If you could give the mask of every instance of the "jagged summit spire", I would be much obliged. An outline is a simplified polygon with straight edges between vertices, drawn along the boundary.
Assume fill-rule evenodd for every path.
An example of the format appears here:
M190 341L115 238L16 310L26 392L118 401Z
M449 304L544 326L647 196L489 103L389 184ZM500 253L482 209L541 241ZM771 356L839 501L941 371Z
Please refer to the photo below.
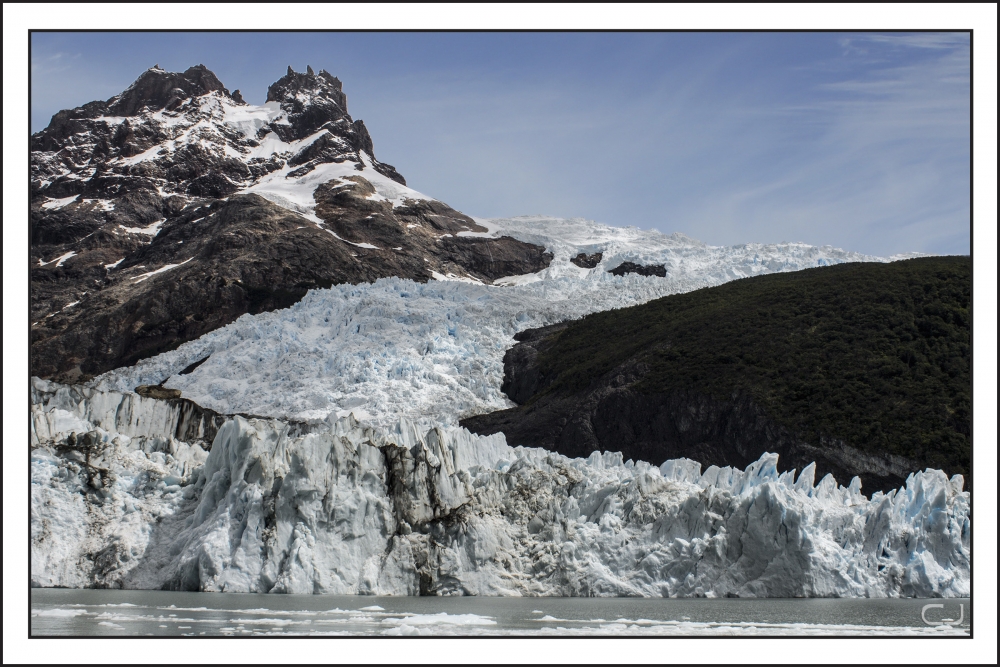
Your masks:
M78 121L109 116L133 117L161 111L170 111L172 127L184 122L177 119L180 115L206 113L202 104L192 102L196 98L211 93L228 98L227 105L248 106L240 90L229 92L215 74L201 63L179 73L163 70L158 63L145 71L122 93L106 101L96 101L75 109L64 110L54 115L47 128L32 136L32 151L58 151L75 144L72 135L89 132L88 145L93 145L92 151L82 146L77 147L84 165L94 158L99 161L140 155L163 137L133 128L146 123L145 119L137 125L127 122L99 129L87 126L85 131ZM405 179L390 166L379 162L375 157L372 139L363 122L351 118L347 111L347 99L340 80L322 68L318 72L308 65L305 73L297 73L289 66L288 73L268 88L267 102L276 102L281 107L280 122L264 122L250 130L259 137L273 131L282 141L291 142L314 135L318 137L303 154L295 157L293 167L304 168L332 161L350 160L363 169L366 164L388 178L405 186ZM211 175L199 175L193 185L183 178L183 191L198 195L203 193L201 184L212 182L211 192L228 192L247 175L240 169L224 182ZM52 192L79 192L79 187L56 184ZM275 119L273 106L263 114L271 121ZM241 147L229 146L238 153ZM224 135L233 130L231 125Z
M296 72L289 66L286 74L268 88L266 102L278 102L287 115L294 132L283 140L304 138L326 124L345 120L350 126L354 124L347 111L347 98L342 89L341 81L324 70L317 74L310 65L305 73ZM350 142L371 153L370 139ZM337 134L343 134L347 128L340 128L335 130ZM367 136L367 132L362 132L359 136L363 135Z
M125 91L107 101L109 113L121 116L134 116L144 109L159 110L174 106L185 99L214 91L218 91L231 98L230 93L214 73L202 64L194 66L181 73L165 71L157 64L141 74Z

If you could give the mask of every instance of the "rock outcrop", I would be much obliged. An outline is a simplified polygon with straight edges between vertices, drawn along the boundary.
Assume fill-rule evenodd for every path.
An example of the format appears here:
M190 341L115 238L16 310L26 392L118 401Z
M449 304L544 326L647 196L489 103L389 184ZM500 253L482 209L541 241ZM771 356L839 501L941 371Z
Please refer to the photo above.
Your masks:
M614 275L625 275L630 273L634 273L644 276L648 276L667 277L666 269L664 265L646 265L638 264L630 261L626 261L609 271Z
M582 252L569 259L569 261L578 267L590 269L595 268L599 265L603 258L603 253L599 252L588 254Z

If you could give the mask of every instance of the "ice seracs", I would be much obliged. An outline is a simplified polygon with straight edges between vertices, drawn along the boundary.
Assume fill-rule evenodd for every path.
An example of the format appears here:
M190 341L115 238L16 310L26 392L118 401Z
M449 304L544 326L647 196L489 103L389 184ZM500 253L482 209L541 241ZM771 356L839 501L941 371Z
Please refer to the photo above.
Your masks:
M288 309L245 317L171 351L95 378L94 387L126 391L142 384L160 384L182 391L184 396L212 410L295 419L324 419L362 403L373 424L390 427L399 417L452 425L467 416L512 406L502 390L503 356L518 331L750 276L851 261L887 261L880 258L835 249L792 243L713 247L682 235L613 227L581 219L525 218L476 220L486 232L459 232L460 236L491 238L506 236L544 247L554 255L547 268L535 273L498 279L495 286L436 271L427 284L392 277L361 285L340 285L312 292ZM608 273L623 261L665 266L665 278ZM569 261L580 253L599 253L603 259L592 269L581 268ZM210 359L191 374L178 375L186 366L206 356Z
M959 475L949 480L939 471L916 472L899 491L865 497L856 482L845 488L829 477L814 483L812 471L777 474L775 455L765 455L745 470L708 468L686 460L668 461L659 468L597 451L587 459L571 459L540 449L510 448L501 435L482 437L451 427L420 428L402 419L391 430L362 426L350 416L307 427L276 420L232 418L218 426L209 451L177 438L182 407L176 402L35 382L32 411L32 585L224 591L395 595L762 596L967 596L969 592L969 496Z

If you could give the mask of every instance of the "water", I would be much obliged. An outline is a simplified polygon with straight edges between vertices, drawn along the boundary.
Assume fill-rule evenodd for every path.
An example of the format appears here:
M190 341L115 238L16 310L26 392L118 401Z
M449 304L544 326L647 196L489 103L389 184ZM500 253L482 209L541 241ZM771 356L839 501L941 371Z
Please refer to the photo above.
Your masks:
M31 631L33 636L266 636L288 635L377 636L411 635L608 636L660 636L683 635L710 636L847 636L969 635L971 617L970 600L858 599L718 599L383 597L235 594L188 592L31 589ZM944 604L943 608L928 608L924 614L929 621L964 618L957 625L925 625L920 616L926 604Z

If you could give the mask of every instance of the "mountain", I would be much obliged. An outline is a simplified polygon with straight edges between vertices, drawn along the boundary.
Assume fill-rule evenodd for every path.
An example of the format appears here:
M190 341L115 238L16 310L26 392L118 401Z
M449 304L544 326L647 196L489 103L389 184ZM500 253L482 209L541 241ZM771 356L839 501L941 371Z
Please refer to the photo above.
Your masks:
M463 419L462 425L484 435L503 431L509 444L547 448L575 458L600 449L619 451L626 457L650 462L685 456L707 465L745 467L767 452L778 453L786 471L815 462L817 473L845 479L858 475L868 491L898 488L915 469L936 468L971 479L971 259L967 257L928 257L890 263L853 263L750 278L519 333L504 359L504 391L519 407Z
M653 335L674 341L671 316L703 340L688 341L698 373L736 353L718 345L748 322L760 329L752 352L784 373L789 332L820 312L810 290L788 291L830 271L893 271L909 263L801 243L712 246L686 236L542 216L476 220L410 188L395 168L377 160L365 124L350 117L340 81L324 71L287 72L255 107L201 65L177 74L153 67L119 96L58 113L31 141L31 528L31 585L246 592L421 595L838 596L968 596L970 577L970 497L962 477L933 469L908 475L898 490L871 492L871 460L913 470L916 459L868 457L853 480L851 467L833 468L821 447L818 465L805 463L808 450L787 448L750 459L755 446L799 444L800 429L765 399L787 386L754 386L752 374L736 376L767 437L722 453L696 446L678 454L638 446L624 434L573 441L580 458L518 444L533 428L546 437L563 423L527 414L553 397L576 422L589 417L586 376L622 400L617 405L642 426L641 382L667 378L679 368L668 353L652 375L614 373L631 355L660 354ZM922 303L929 335L949 337L962 312L895 287L888 291ZM719 373L721 386L695 385L709 409L725 402L733 374ZM476 435L458 424L510 423L509 434ZM916 367L933 369L940 351L913 348ZM855 310L823 318L842 327L815 336L850 330ZM881 348L879 361L890 390L898 368ZM806 397L792 404L795 419L815 419ZM944 432L932 421L913 421L932 440ZM814 292L837 304L839 283ZM963 403L948 403L960 423Z
M30 175L31 179L31 372L35 376L79 380L155 355L234 321L241 316L287 307L313 289L399 276L425 282L436 275L485 282L544 269L551 257L543 248L508 237L488 238L462 236L486 230L467 216L406 186L404 178L391 166L375 159L372 140L363 122L350 117L340 80L326 72L288 73L269 87L264 106L247 105L239 91L229 92L212 72L200 65L177 74L151 67L120 95L55 114L47 128L31 137Z

